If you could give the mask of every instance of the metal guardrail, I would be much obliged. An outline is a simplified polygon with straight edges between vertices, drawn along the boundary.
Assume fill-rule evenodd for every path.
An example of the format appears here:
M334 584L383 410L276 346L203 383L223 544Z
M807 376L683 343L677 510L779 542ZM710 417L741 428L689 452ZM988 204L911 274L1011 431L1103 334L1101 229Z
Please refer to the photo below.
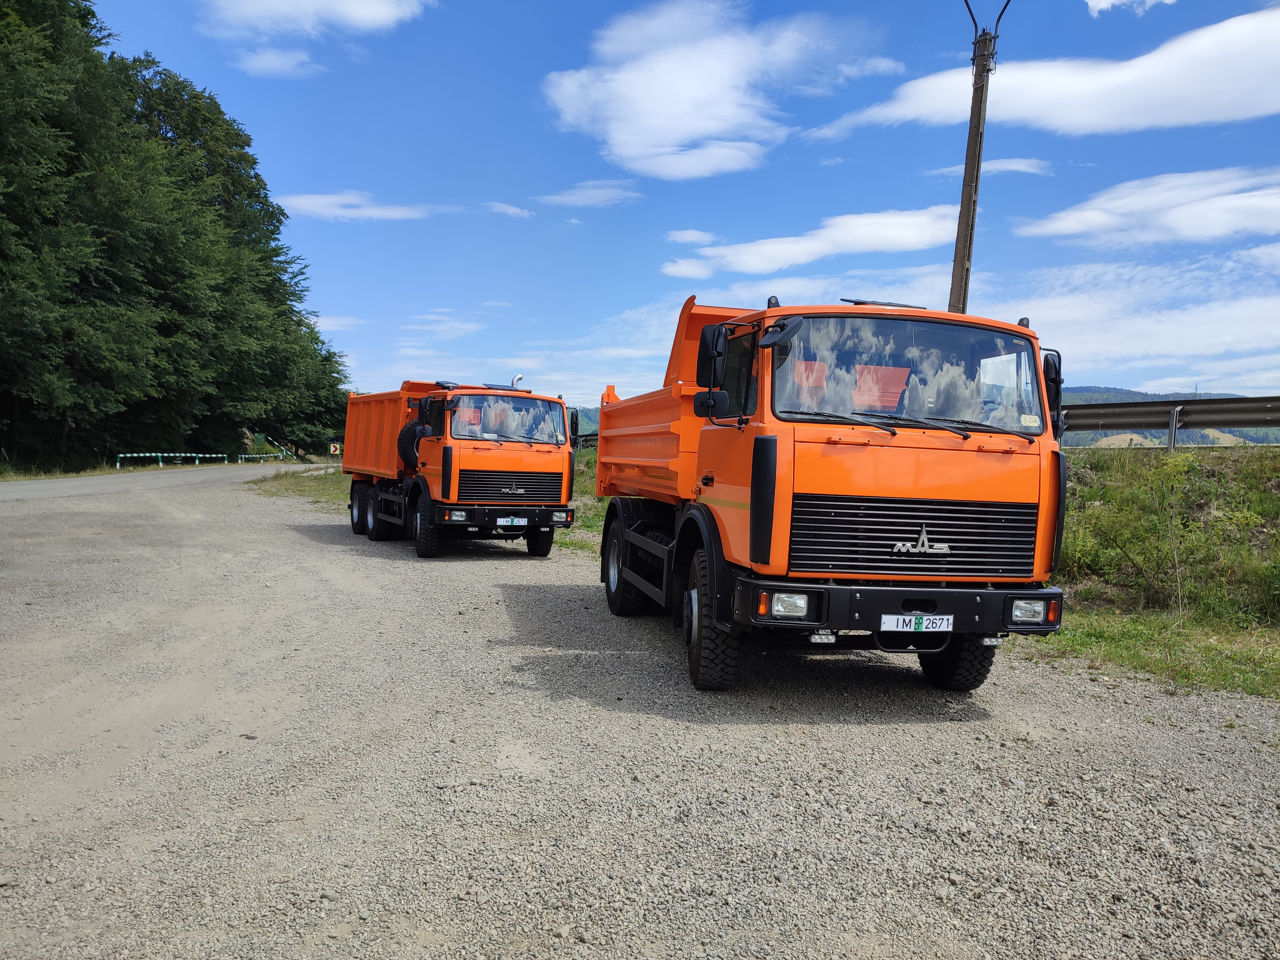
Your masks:
M241 454L238 458L238 463L253 462L261 462L265 460L275 460L283 462L284 458L284 453L277 453L275 454Z
M1272 427L1280 427L1280 397L1259 397L1255 398L1224 398L1065 405L1063 411L1066 431L1141 430L1167 430L1167 445L1169 450L1175 449L1178 429Z
M1280 397L1259 397L1255 398L1221 398L1081 404L1070 404L1062 407L1065 431L1162 430L1167 432L1169 449L1175 449L1178 429L1280 427ZM597 446L597 433L580 434L580 444L585 447Z
M126 453L118 454L116 460L116 470L121 469L121 460L131 458L155 458L158 466L162 468L165 457L171 460L189 460L194 459L197 466L202 460L219 460L223 463L227 463L227 456L223 454L170 453L146 452L144 453Z

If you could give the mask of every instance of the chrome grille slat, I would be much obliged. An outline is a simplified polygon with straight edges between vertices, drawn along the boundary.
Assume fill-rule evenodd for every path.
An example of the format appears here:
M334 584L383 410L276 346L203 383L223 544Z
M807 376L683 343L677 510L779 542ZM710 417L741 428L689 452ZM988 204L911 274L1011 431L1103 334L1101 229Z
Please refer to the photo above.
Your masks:
M459 470L458 501L465 502L554 503L561 504L563 478L560 473L549 472L469 470Z
M970 502L798 494L794 495L789 567L794 571L839 573L872 573L878 575L1028 577L1033 576L1038 504L1032 503ZM915 544L924 525L930 544L948 544L950 553L893 552L895 543Z

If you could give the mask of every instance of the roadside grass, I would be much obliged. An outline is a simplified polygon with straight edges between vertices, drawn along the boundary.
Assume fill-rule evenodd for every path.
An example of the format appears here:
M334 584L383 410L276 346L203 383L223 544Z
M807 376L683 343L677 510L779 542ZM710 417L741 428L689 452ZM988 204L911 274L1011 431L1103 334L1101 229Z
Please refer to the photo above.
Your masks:
M350 479L336 466L320 466L313 470L281 470L269 476L250 481L262 495L298 497L313 503L333 508L335 512L345 512L349 501Z
M118 471L113 463L105 463L81 470L16 470L8 466L0 466L0 482L13 481L59 479L88 476L120 474L153 471L165 469L154 463L129 466L122 466ZM169 464L168 470L180 466L196 466L192 464ZM200 466L224 466L221 462L200 464Z
M1280 630L1264 627L1245 628L1201 619L1180 621L1174 612L1152 611L1125 613L1106 611L1075 611L1067 609L1061 630L1052 635L1014 638L1011 649L1038 659L1079 659L1091 670L1101 670L1107 664L1148 674L1180 687L1201 687L1280 699Z

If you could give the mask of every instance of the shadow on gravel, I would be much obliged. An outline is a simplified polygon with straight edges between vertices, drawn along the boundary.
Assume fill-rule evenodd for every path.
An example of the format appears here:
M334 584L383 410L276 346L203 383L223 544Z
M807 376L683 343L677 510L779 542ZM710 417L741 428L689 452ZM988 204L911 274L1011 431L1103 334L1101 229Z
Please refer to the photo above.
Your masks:
M897 657L875 652L813 655L748 645L744 648L738 689L724 693L698 692L689 683L680 635L667 616L614 617L608 610L600 585L531 586L516 583L499 585L515 635L492 643L524 652L511 669L531 679L553 699L579 699L615 712L661 716L688 722L716 724L807 723L860 724L918 724L987 721L992 715L974 696L941 692L925 684L914 657Z
M440 556L426 560L417 557L412 543L407 540L369 541L366 536L353 534L345 516L333 523L297 523L289 525L289 529L314 542L325 545L350 546L377 553L379 557L393 561L405 561L420 564L455 561L488 560L504 555L515 557L528 557L527 551L523 540L509 541L477 540L443 540Z

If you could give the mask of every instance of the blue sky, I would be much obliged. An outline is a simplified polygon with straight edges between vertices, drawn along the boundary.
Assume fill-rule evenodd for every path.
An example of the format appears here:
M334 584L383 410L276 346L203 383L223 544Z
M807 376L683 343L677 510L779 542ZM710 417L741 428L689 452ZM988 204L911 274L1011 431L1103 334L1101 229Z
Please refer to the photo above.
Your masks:
M291 213L284 239L309 265L309 307L330 344L347 356L353 390L388 390L407 378L505 382L520 372L527 387L593 405L607 383L626 396L660 386L679 306L692 293L703 303L757 309L774 293L785 303L822 303L853 296L946 308L969 109L972 26L962 0L605 3L598 0L164 0L97 0L97 11L123 54L149 52L214 95L247 130L274 198ZM1280 395L1280 4L1258 0L1013 0L1002 22L991 92L969 312L1006 320L1029 316L1043 343L1063 351L1067 383ZM981 25L992 26L1003 0L970 0Z

